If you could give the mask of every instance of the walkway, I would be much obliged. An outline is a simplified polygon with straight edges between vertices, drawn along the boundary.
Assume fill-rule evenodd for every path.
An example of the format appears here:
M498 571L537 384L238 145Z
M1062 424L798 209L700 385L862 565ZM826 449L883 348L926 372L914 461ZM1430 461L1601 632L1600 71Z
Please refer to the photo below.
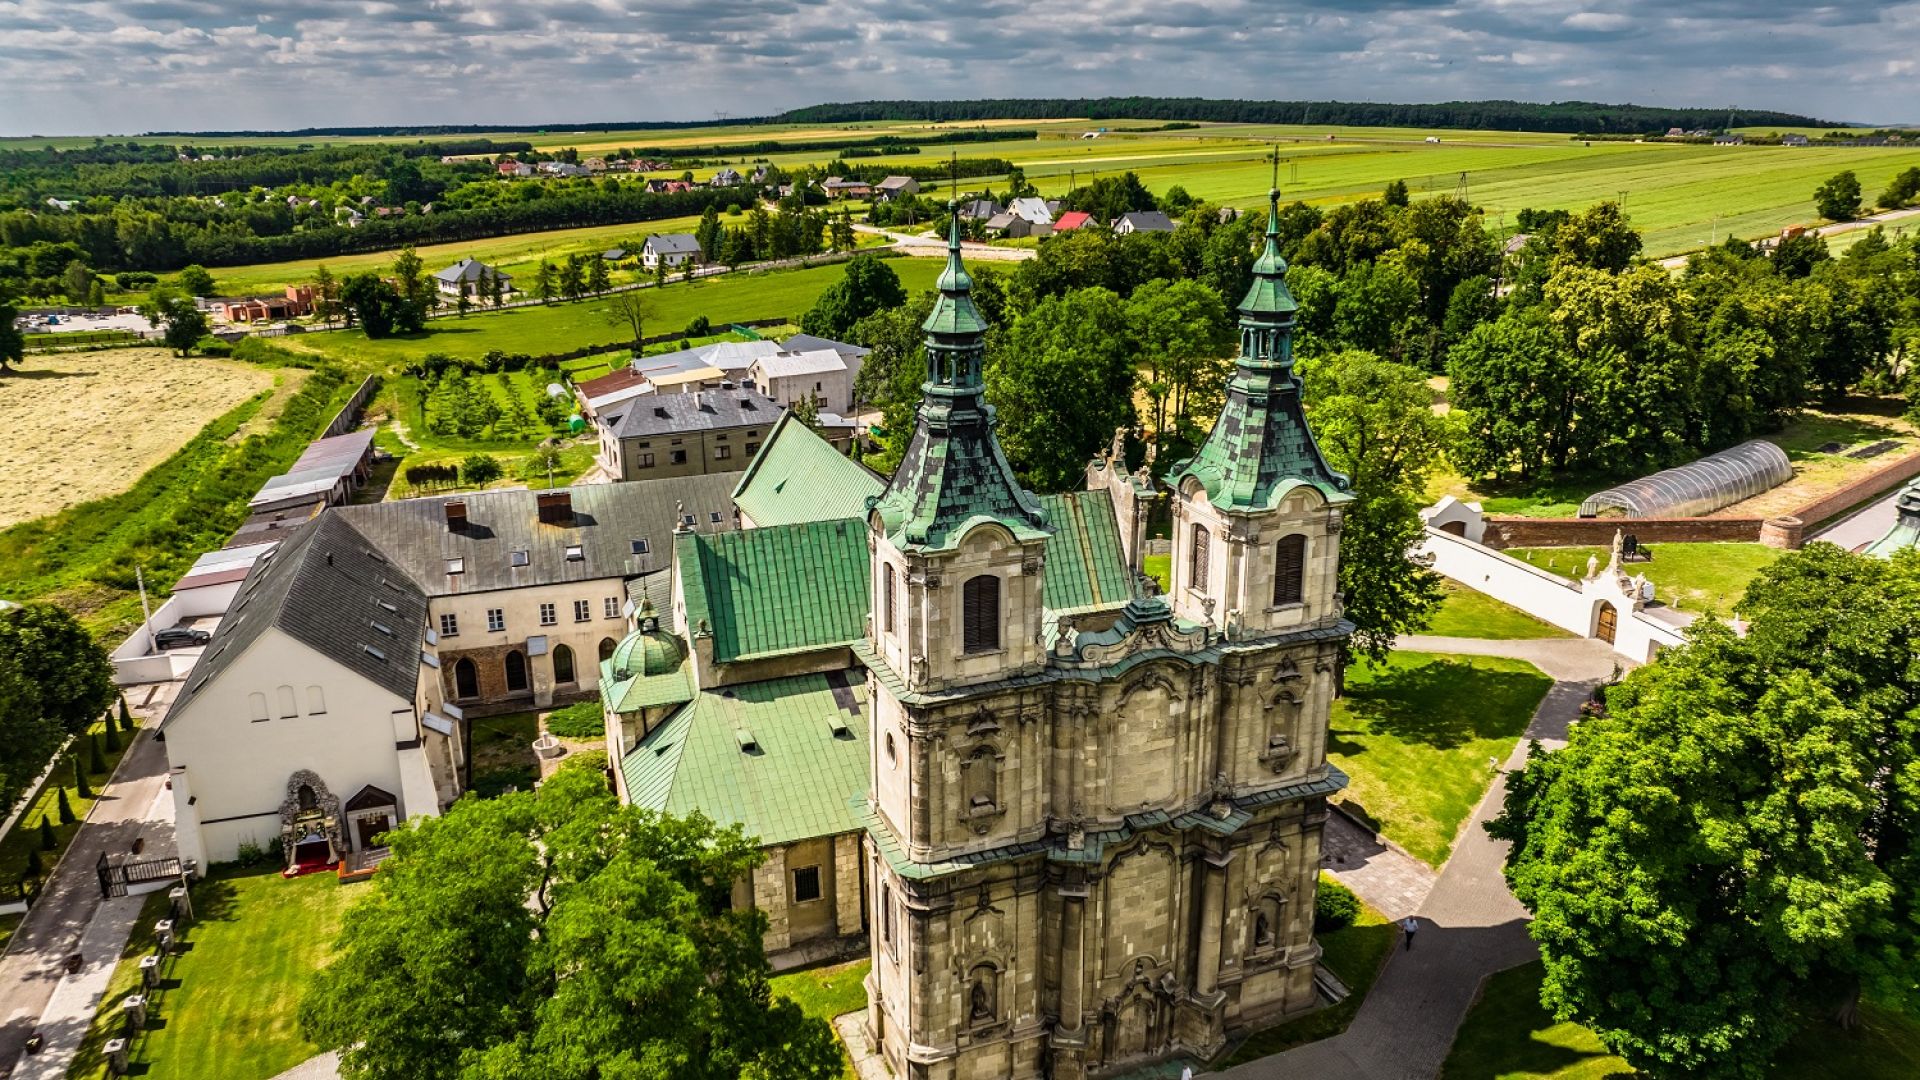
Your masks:
M1424 1080L1437 1076L1457 1032L1487 975L1527 962L1537 951L1525 932L1526 912L1508 893L1502 874L1506 845L1489 837L1482 826L1501 811L1505 793L1505 773L1484 795L1452 853L1417 909L1422 928L1412 949L1394 952L1345 1034L1214 1074L1236 1080L1263 1080L1309 1076L1322 1080ZM1550 749L1564 744L1568 727L1595 686L1613 676L1617 658L1604 643L1583 638L1506 641L1418 636L1400 639L1399 648L1432 652L1501 656L1528 661L1556 680L1505 765L1510 770L1524 765L1532 738ZM1340 869L1339 876L1371 903L1369 863L1408 858L1376 844L1377 850L1352 869ZM1393 915L1401 897L1391 894L1379 897ZM1392 878L1392 872L1374 871L1374 876Z
M134 709L143 726L31 911L26 915L0 963L0 1077L60 1077L87 1027L138 915L143 897L103 903L94 868L102 852L127 852L136 836L146 838L146 851L164 856L173 850L171 798L165 787L168 766L163 744L155 743L150 726L158 721L175 687L169 684L166 693ZM26 1036L37 1030L46 1036L47 1048L21 1066ZM64 973L63 960L77 951L85 958L81 972L70 977ZM134 687L130 700L139 700L145 691Z
M1809 535L1807 540L1824 540L1850 551L1857 551L1878 540L1894 527L1897 520L1897 503L1907 485L1901 484L1881 498L1859 509L1824 528Z

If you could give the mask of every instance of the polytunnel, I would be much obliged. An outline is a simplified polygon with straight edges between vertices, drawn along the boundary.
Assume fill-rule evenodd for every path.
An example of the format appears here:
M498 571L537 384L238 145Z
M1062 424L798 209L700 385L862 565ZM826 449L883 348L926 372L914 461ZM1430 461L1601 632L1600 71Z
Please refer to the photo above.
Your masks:
M1766 491L1790 479L1794 471L1786 454L1777 445L1761 440L1752 440L1685 464L1596 493L1585 500L1578 511L1581 517L1619 516L1631 518L1693 517L1705 515Z

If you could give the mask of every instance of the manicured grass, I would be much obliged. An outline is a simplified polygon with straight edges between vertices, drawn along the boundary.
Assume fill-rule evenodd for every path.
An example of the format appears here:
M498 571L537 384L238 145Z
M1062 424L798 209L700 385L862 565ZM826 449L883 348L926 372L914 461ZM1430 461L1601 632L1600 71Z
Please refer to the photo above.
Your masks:
M1163 593L1171 589L1171 554L1166 555L1145 555L1142 559L1143 570L1149 576L1157 580Z
M1422 632L1429 635L1484 639L1513 640L1572 636L1565 632L1520 610L1459 583L1446 581L1445 598L1429 624Z
M93 796L81 798L73 783L72 768L64 755L38 798L0 843L0 886L9 900L16 897L15 887L25 873L30 852L39 851L42 869L42 880L49 876L84 821L118 763L130 747L137 732L117 732L119 749L107 750L104 722L95 722L86 734L75 740L68 752L77 755L83 769L91 762L86 739L99 739L105 768L99 771L88 770L88 780ZM58 799L60 790L65 790L76 819L72 824L60 824L58 813ZM40 826L43 820L53 823L57 846L51 852L43 849Z
M1384 915L1363 903L1361 913L1352 926L1317 936L1324 954L1321 962L1349 987L1351 994L1343 1002L1254 1033L1224 1059L1209 1066L1220 1070L1342 1033L1351 1022L1395 943L1396 928Z
M1756 543L1671 543L1650 545L1655 558L1650 562L1628 564L1629 573L1643 574L1656 586L1656 599L1684 611L1729 617L1751 580L1784 553ZM1609 549L1599 547L1558 547L1508 550L1507 554L1570 579L1583 578L1590 557L1598 558L1603 566L1609 557ZM1632 523L1624 520L1621 526L1631 532Z
M1446 860L1457 834L1493 778L1495 760L1504 762L1552 681L1530 664L1512 659L1395 652L1382 664L1359 663L1347 670L1344 695L1334 703L1328 739L1328 758L1352 780L1341 804L1425 862L1438 867Z
M1591 1031L1576 1023L1556 1021L1538 1001L1543 969L1538 961L1489 977L1479 1000L1462 1026L1441 1075L1447 1080L1609 1080L1633 1075L1623 1060L1608 1053ZM1860 1028L1845 1032L1823 1021L1810 1022L1781 1050L1768 1074L1780 1080L1904 1080L1920 1074L1920 1018L1870 1002L1862 1002Z
M530 790L539 777L539 763L530 745L539 733L537 712L524 712L473 720L471 726L472 790L483 797L497 796L511 789Z
M376 368L396 368L433 352L476 359L491 349L539 356L631 339L629 333L607 319L608 299L596 299L534 306L430 321L426 332L371 341L358 329L299 335L281 340L290 349L347 359ZM647 290L649 334L677 331L702 314L717 328L731 322L771 319L796 319L810 308L821 292L844 276L844 263L807 268L721 275L688 282L674 280L658 290ZM899 258L886 260L910 295L931 287L943 264L932 258Z
M187 952L174 959L154 1001L147 1028L133 1043L133 1058L152 1080L220 1077L224 1080L265 1080L319 1053L299 1035L295 1011L312 975L325 964L347 907L363 893L360 885L341 885L333 875L317 874L286 880L270 869L218 869L193 887L194 917L186 929ZM134 942L123 959L95 1025L118 1026L119 999L138 982L137 957L151 950L151 943ZM90 1078L101 1073L76 1069L71 1075ZM143 916L140 933L150 933L151 919Z
M0 953L4 951L24 916L19 913L0 915Z
M773 992L796 1002L805 1014L831 1024L833 1018L846 1013L865 1009L868 1001L863 982L871 969L871 958L863 958L855 961L794 971L774 976L770 981ZM843 1044L842 1048L843 1062L842 1075L845 1080L856 1080L852 1063Z

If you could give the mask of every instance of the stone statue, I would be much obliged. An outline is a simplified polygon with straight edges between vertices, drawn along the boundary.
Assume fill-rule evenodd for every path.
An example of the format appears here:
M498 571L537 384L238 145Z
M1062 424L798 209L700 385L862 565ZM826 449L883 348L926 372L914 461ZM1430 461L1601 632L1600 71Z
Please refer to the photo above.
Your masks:
M1597 577L1599 564L1597 555L1590 554L1587 563L1587 568L1585 578L1591 580Z
M1619 574L1623 556L1624 532L1617 528L1612 542L1608 568L1610 574Z
M1109 454L1110 461L1118 462L1124 462L1124 454L1125 440L1128 428L1121 426L1115 429L1112 445Z

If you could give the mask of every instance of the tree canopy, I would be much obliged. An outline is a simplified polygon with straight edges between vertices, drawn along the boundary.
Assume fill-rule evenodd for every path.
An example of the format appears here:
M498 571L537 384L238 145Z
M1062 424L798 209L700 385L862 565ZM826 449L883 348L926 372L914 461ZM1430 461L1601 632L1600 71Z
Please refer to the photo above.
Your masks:
M1560 1018L1581 1021L1637 1069L1706 1077L1755 1077L1810 1013L1849 1018L1861 992L1908 1008L1918 1003L1913 975L1920 918L1920 859L1915 845L1920 797L1920 679L1910 660L1920 646L1920 557L1908 552L1888 563L1817 543L1761 572L1742 601L1751 625L1744 639L1714 620L1696 622L1688 643L1633 673L1607 695L1607 714L1578 724L1564 750L1538 755L1511 783L1505 811L1489 831L1513 842L1506 873L1516 895L1536 916L1529 927L1546 964L1543 1000Z
M355 1080L515 1080L533 1075L562 1080L736 1080L828 1080L839 1075L841 1053L826 1025L770 992L762 943L766 915L754 907L730 908L729 893L762 858L750 839L698 816L680 819L619 805L593 769L563 769L533 791L484 800L469 795L444 815L396 831L372 894L349 910L332 963L316 975L298 1013L302 1030L317 1046L340 1051L342 1072Z
M880 311L897 307L906 302L906 295L894 270L878 257L870 254L855 255L846 263L844 276L822 292L814 305L800 320L804 333L843 341L860 320Z

